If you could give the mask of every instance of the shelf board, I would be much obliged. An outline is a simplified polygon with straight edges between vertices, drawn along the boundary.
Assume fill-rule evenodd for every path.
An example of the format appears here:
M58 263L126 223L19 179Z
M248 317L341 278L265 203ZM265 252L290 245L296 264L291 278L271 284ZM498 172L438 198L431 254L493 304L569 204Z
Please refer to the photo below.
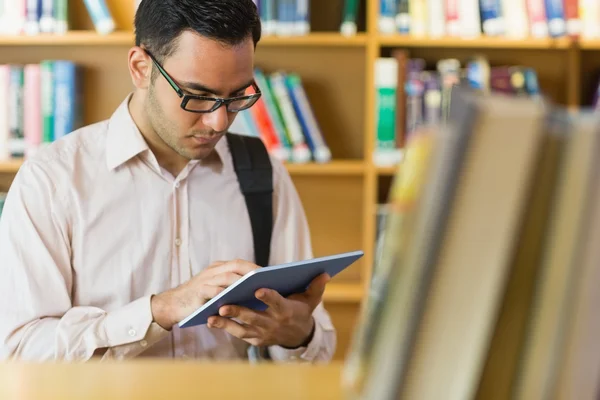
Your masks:
M572 46L573 40L569 38L547 38L540 39L534 38L516 39L497 37L482 37L470 39L449 37L434 38L422 37L418 37L407 35L379 35L378 40L381 46L414 47L425 47L434 48L438 47L455 48L487 48L510 49L566 49Z
M262 37L258 46L274 46L332 46L366 46L367 38L364 33L360 33L354 36L347 37L335 32L316 32L308 35L300 36L277 36L271 35Z
M391 166L389 167L376 167L376 171L379 176L392 176L396 174L397 173L398 167L396 166Z
M317 163L298 164L288 163L285 164L288 171L291 175L320 175L324 176L331 175L337 176L358 175L363 175L365 171L365 163L361 160L334 160L330 162L321 164Z
M0 46L51 46L102 45L112 45L117 46L122 45L129 46L134 44L134 36L132 32L124 31L112 33L108 35L101 35L93 31L70 31L63 35L47 34L43 34L32 36L23 35L13 36L0 36Z
M331 283L327 285L323 298L325 302L348 303L360 303L364 297L364 287L362 283Z
M348 175L362 175L365 170L365 164L359 160L356 161L352 160L338 160L322 164L313 163L303 164L286 164L286 167L291 175L324 175L322 176L333 175L339 176ZM22 164L22 160L18 159L5 161L0 161L0 173L7 173L9 174L16 173Z
M93 31L70 31L63 35L46 34L31 36L24 35L8 36L6 35L0 36L0 46L39 46L43 45L62 46L91 45L99 45L118 46L122 45L129 46L134 44L134 36L133 32L125 31L115 32L108 35L101 35ZM318 32L303 36L263 36L258 46L364 46L368 39L364 33L360 33L355 36L350 37L346 37L334 32Z
M600 39L579 39L578 43L580 48L586 50L596 50L600 49Z

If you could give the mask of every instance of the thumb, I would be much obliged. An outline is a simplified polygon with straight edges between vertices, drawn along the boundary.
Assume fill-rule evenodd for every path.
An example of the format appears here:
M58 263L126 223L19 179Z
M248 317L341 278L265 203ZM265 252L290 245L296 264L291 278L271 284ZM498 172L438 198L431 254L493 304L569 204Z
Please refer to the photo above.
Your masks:
M322 274L313 280L304 294L305 298L312 308L314 310L318 305L321 301L327 284L332 278L327 274Z

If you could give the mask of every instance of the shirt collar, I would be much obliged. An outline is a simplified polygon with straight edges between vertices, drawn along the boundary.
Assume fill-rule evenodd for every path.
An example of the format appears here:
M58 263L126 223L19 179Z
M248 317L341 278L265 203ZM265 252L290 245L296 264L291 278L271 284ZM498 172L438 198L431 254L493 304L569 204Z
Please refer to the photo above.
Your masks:
M107 133L106 154L106 160L108 168L112 170L120 166L141 153L146 151L150 151L149 147L130 114L128 106L132 96L130 93L127 97L116 110L110 119ZM219 141L215 147L215 152L205 160L201 164L213 164L219 169L228 165L229 155L229 151L226 137L224 136ZM198 161L191 161L190 166L197 165Z
M144 151L149 150L149 148L138 128L134 122L129 111L129 103L133 94L127 95L127 97L116 110L109 121L107 136L106 151L106 160L108 168L112 170L118 167Z

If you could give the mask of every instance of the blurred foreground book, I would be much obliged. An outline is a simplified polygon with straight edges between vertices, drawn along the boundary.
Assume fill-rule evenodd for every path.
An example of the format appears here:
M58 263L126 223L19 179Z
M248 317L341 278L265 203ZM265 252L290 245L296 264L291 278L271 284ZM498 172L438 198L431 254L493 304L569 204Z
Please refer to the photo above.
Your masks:
M398 170L390 197L381 254L374 269L373 282L344 368L343 383L348 399L376 399L462 400L471 399L597 399L600 374L600 318L594 308L600 301L600 183L600 118L586 111L575 115L542 101L499 94L485 95L455 88L448 123L440 127L426 127L408 141L405 158Z

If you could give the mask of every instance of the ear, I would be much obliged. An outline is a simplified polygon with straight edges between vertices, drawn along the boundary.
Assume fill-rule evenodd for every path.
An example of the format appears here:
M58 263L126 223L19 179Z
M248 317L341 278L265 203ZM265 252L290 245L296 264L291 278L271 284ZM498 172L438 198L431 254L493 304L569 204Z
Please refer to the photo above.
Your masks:
M135 46L130 49L128 55L128 64L130 73L134 86L139 89L147 89L151 83L152 61L145 51L141 47Z

